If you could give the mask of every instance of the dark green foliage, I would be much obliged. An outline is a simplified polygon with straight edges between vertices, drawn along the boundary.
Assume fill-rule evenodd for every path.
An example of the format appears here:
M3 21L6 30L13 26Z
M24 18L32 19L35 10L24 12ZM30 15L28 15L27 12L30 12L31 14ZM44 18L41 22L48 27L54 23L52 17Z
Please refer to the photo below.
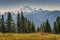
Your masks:
M45 23L41 24L40 28L40 32L45 32L45 28L44 24Z
M23 15L23 11L21 11L21 22L22 32L25 33L26 31L25 20L24 16Z
M32 26L30 21L28 19L27 24L27 28L26 26L27 30L26 29L27 33L30 33L32 31L31 28Z
M45 32L45 23L43 21L43 32Z
M45 25L45 32L50 33L51 33L51 28L48 20L47 18Z
M54 23L54 27L53 30L54 28L54 33L58 34L59 32L60 34L60 17L57 17L56 21Z
M37 32L40 32L40 27L37 27Z
M43 22L44 23L40 25L40 32L52 33L51 32L51 27L49 22L48 19L47 19L45 23Z
M7 33L5 32L12 33L17 33L15 32L20 33L27 33L36 32L35 26L34 23L29 20L30 19L26 20L28 19L24 17L23 12L22 10L21 13L21 17L19 12L17 15L17 23L15 24L12 18L12 16L10 12L8 12L8 16L6 22L4 20L4 16L2 14L2 19L0 19L0 31L3 33ZM39 25L41 26L37 28L37 32L44 32L51 33L51 27L49 22L48 19L47 19L45 23L43 21L43 24ZM53 32L56 33L60 33L60 18L59 15L54 23L54 25Z
M7 32L12 32L12 26L13 20L10 12L8 12L8 15L6 23L7 21Z
M32 32L35 32L35 26L33 22L32 23L32 28L31 26Z
M5 31L5 26L4 22L5 24L4 20L4 16L2 14L1 25L1 30L3 34Z
M17 18L17 27L18 31L17 29L18 33L20 33L22 28L21 27L21 22L20 13L18 13Z
M26 33L35 32L35 25L28 20L26 20L28 19L24 17L23 12L22 10L21 13L21 17L18 12L17 19L17 29L18 33L22 32L20 33Z
M32 22L28 19L24 17L23 12L22 10L21 12L21 16L19 12L17 15L17 23L15 24L13 20L12 16L10 12L8 12L8 16L6 22L4 20L4 16L2 14L2 19L0 19L0 31L3 33L7 33L5 32L10 33L17 33L15 32L20 33L29 33L36 32L35 26L33 22ZM39 26L41 27L37 27L37 32L42 32L51 33L51 27L49 21L48 22L48 18L44 24L44 22ZM60 33L60 18L59 15L54 23L53 32L57 34L58 33Z
M33 22L31 24L31 21L27 20L28 19L23 16L23 11L21 11L21 17L19 12L17 15L17 23L15 24L13 20L12 16L10 12L8 12L8 16L6 22L4 22L4 18L2 14L2 19L0 21L0 27L1 25L0 31L4 33L7 33L5 32L10 33L17 33L15 32L20 33L28 33L35 32L35 26Z
M1 30L1 18L0 20L0 32Z
M17 28L15 24L13 24L12 27L12 33L16 33L17 32L16 29L17 31L16 27Z
M54 22L54 33L58 33L58 26L56 26L57 24L57 22Z

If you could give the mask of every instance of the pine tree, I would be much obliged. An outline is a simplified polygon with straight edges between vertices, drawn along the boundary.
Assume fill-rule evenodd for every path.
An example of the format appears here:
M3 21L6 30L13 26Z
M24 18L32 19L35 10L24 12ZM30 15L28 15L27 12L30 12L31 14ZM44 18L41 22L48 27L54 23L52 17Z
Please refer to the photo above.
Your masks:
M41 24L40 28L40 32L44 32L44 28L42 27L45 27Z
M26 31L25 20L25 19L23 15L23 11L21 11L21 20L22 32L25 33Z
M2 14L2 19L0 21L1 30L0 31L2 31L3 34L4 32L11 33L17 33L15 32L22 33L20 32L24 33L28 33L35 32L35 26L33 22L31 24L31 21L27 20L28 19L23 16L23 11L21 11L21 18L19 13L18 12L17 19L17 24L15 24L12 18L12 16L10 12L8 12L8 16L6 22L4 20L4 16Z
M54 31L53 32L57 34L59 31L57 22L54 22L54 30L53 28Z
M4 16L2 14L1 24L1 28L3 34L5 31L5 25L4 20Z
M29 26L29 20L28 22L27 18L25 18L25 32L28 33L29 33L28 27L29 29L28 24Z
M37 32L40 32L40 27L37 27Z
M27 22L27 26L28 24L27 31L29 34L31 31L31 23L28 19Z
M57 17L56 22L57 20L58 29L60 34L60 17Z
M12 32L12 24L13 20L10 12L8 12L7 23L7 32Z
M60 34L60 18L59 15L54 23L54 33L58 34L59 32Z
M45 32L45 23L43 21L43 32Z
M40 26L40 32L45 32L45 25L44 20L43 22Z
M45 32L50 33L51 33L51 28L48 20L47 18L45 25Z
M12 32L15 33L17 32L16 29L17 28L15 24L15 22L12 27Z
M32 32L35 32L35 26L33 22L32 23Z
M1 26L2 20L0 18L0 33L1 31Z
M22 30L21 25L21 21L20 14L18 12L17 19L17 26L18 32L19 34Z

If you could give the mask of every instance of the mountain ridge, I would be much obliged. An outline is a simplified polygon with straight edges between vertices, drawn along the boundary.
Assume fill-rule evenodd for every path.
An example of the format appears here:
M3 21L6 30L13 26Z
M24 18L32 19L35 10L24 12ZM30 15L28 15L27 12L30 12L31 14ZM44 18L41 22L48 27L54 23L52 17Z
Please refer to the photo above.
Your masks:
M40 8L40 9L37 10L35 9L30 12L25 11L27 12L23 12L24 16L27 17L31 22L32 20L36 27L39 26L40 26L41 22L42 24L44 20L44 23L46 19L48 19L51 25L52 26L53 26L53 22L54 22L57 16L60 16L60 11L58 10L48 11L50 10L44 10ZM16 14L12 12L12 14L11 12L14 22L16 23L17 14ZM6 12L3 14L6 21L8 13L9 12ZM33 9L31 8L28 6L27 5L28 9ZM1 20L1 16L0 14L0 18ZM25 7L26 7L26 6L25 5ZM27 8L26 9L27 11ZM24 8L24 10L25 10L25 9Z

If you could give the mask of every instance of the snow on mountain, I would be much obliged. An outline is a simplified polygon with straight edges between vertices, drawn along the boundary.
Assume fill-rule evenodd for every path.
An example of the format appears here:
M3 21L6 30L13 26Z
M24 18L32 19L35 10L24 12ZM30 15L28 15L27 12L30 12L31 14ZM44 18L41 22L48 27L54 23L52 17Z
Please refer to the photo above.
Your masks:
M31 14L37 12L39 12L42 11L40 12L45 11L41 8L37 9L35 8L33 8L29 6L24 6L19 10L22 10L24 13L24 15Z
M24 11L25 12L29 12L33 11L32 7L28 6L23 6L20 10Z
M54 22L57 16L60 16L60 11L56 10L52 11L44 10L40 8L40 9L33 8L29 6L23 6L20 10L24 11L24 13L23 13L25 17L26 17L30 20L33 21L36 27L40 25L41 23L47 19L48 19L51 25L52 26L53 26L53 22ZM14 22L16 23L17 14L16 14L12 12L12 14L11 12ZM6 21L8 13L6 12L4 12L4 16L5 20ZM0 18L1 20L1 16L0 14Z

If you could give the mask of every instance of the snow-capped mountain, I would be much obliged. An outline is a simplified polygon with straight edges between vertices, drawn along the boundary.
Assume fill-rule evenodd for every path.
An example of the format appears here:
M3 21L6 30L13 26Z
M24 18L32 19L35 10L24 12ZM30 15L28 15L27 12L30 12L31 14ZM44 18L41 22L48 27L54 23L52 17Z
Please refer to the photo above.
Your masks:
M19 10L21 10L25 12L32 12L33 11L32 7L28 6L24 6Z
M54 20L55 21L57 16L60 16L60 11L58 10L50 11L41 9L40 7L40 9L32 8L29 6L25 6L19 10L23 10L25 12L23 13L25 17L26 17L30 20L33 21L36 26L36 27L40 25L42 22L43 24L43 20L44 22L47 18L48 19L52 27L53 25ZM11 13L14 21L16 22L16 18L17 14L13 13ZM7 14L9 13L5 12L4 15L5 21L7 18ZM0 17L1 19L1 15ZM28 10L28 11L27 12L27 10ZM29 11L31 12L28 12Z

